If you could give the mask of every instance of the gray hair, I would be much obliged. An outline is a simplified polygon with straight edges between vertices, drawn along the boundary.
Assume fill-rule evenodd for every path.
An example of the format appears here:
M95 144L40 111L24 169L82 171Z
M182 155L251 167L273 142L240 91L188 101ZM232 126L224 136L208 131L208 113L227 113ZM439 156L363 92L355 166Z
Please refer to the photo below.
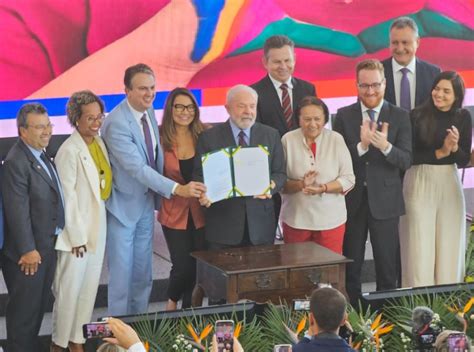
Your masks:
M77 122L80 118L82 114L82 106L97 102L100 107L101 113L104 113L105 107L103 101L96 95L92 91L88 90L84 90L73 93L73 94L68 101L66 107L66 111L68 120L72 127L76 127Z
M254 97L257 102L258 100L258 94L254 89L249 86L241 84L238 84L229 89L226 96L226 104L228 104L234 97L237 93L245 91L246 92L250 93Z
M106 343L108 342L101 344L97 350L97 352L126 352L126 350L117 345L111 344L113 343Z
M16 122L18 131L18 135L20 135L20 127L27 128L27 120L28 114L32 113L35 114L47 114L47 110L41 103L33 102L31 103L27 103L22 106L18 112L16 118Z
M394 28L400 29L407 28L407 27L412 29L414 33L417 38L419 37L419 32L418 27L416 23L412 18L405 16L404 17L400 17L395 19L392 23L390 27L390 31Z

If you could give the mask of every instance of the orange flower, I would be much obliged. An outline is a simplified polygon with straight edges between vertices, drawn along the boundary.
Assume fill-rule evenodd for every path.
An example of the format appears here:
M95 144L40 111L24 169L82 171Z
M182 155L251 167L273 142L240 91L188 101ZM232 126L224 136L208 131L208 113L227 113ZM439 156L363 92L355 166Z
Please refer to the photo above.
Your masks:
M144 342L144 347L147 352L149 351L149 342L147 341Z
M242 327L242 324L239 322L236 327L234 331L234 337L238 339L238 338L240 335Z
M306 314L300 321L297 327L296 331L296 335L299 335L304 329L306 325L307 318Z
M200 340L191 324L187 324L187 328L195 342L198 343L200 343Z

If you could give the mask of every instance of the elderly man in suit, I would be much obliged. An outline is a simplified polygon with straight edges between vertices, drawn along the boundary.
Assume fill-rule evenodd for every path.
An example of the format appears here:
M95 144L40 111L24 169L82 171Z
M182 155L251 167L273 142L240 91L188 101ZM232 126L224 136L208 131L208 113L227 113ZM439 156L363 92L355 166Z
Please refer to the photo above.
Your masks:
M389 46L392 56L382 62L384 68L386 80L385 100L406 110L410 111L430 97L431 92L430 90L435 77L441 72L439 67L420 59L415 56L420 43L418 28L414 20L408 17L401 17L394 20L390 27L390 41Z
M22 106L17 115L17 125L20 138L8 153L3 167L2 192L4 203L9 205L4 209L6 222L4 247L2 256L4 278L8 290L9 298L6 310L7 344L7 351L36 351L38 344L36 340L51 291L56 263L56 252L54 248L57 236L61 233L65 223L64 209L61 188L56 170L50 159L43 151L48 145L51 137L52 127L45 108L39 103L29 103Z
M261 80L251 85L258 94L257 117L257 121L275 128L279 131L280 136L291 130L298 128L298 117L295 116L294 112L300 100L306 96L316 96L316 91L313 84L298 78L292 77L295 67L295 63L294 42L284 35L277 35L269 37L265 42L262 62L268 74Z
M181 185L163 176L163 154L160 142L157 123L154 115L153 104L155 96L155 77L151 68L144 64L137 64L126 69L124 79L126 98L112 110L105 120L101 132L109 153L113 177L112 193L106 204L108 213L107 226L107 243L106 247L109 271L108 300L108 311L110 315L138 314L146 312L152 285L152 239L154 231L154 210L159 208L161 196L169 198L173 196L190 197L199 197L205 190L204 185L192 181L186 185Z
M273 128L255 122L258 96L254 89L244 85L238 85L228 90L226 102L226 109L230 117L227 121L203 132L198 139L194 179L202 181L203 177L202 172L201 156L206 153L230 146L254 146L263 145L268 147L270 158L269 163L272 188L272 194L279 191L283 186L286 180L283 151L278 131ZM236 197L211 204L204 193L200 200L201 204L208 208L205 214L206 221L205 236L211 250L229 247L238 247L251 245L272 244L276 227L273 200L270 195L262 195L254 197Z
M343 136L351 154L356 181L355 187L346 197L346 205L348 213L343 249L344 255L354 260L346 268L346 288L352 304L356 304L361 292L360 274L364 258L367 233L369 229L375 264L377 290L395 289L397 282L397 265L399 253L399 240L398 227L399 217L405 213L400 172L409 168L411 161L411 127L407 111L384 101L385 82L383 66L379 61L369 59L359 63L356 68L357 76L358 102L338 110L333 128Z

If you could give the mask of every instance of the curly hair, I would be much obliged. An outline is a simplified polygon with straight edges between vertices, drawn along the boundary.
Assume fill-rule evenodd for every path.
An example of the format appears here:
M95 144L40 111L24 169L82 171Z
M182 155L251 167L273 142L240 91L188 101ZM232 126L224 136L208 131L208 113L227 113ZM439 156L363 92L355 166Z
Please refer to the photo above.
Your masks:
M84 90L73 93L67 103L66 108L67 117L70 124L75 128L78 120L79 120L82 114L82 106L96 102L100 105L101 113L104 113L105 109L104 103L101 98L96 95L90 90Z

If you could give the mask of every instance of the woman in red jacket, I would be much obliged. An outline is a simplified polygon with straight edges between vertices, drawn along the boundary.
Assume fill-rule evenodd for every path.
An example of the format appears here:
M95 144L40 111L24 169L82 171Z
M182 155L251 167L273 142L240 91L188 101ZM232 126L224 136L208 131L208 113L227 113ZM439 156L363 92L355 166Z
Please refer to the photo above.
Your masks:
M177 302L182 298L182 308L187 308L191 306L191 295L195 284L196 268L195 260L189 254L193 251L204 249L204 214L197 198L182 198L174 195L171 199L162 199L162 205L157 219L161 224L168 247L172 264L169 281L167 310L173 310L177 308ZM190 91L184 88L177 88L170 92L165 104L161 128L161 141L164 152L164 176L176 181L181 184L185 184L191 181L195 154L195 148L198 136L204 128L199 117L199 109L195 98Z

